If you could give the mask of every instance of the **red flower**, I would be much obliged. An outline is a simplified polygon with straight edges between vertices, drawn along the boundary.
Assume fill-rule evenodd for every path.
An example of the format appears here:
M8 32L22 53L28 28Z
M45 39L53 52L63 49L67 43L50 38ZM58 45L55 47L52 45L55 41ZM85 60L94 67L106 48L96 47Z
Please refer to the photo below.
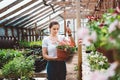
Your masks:
M116 7L116 8L114 12L114 14L120 14L120 6Z

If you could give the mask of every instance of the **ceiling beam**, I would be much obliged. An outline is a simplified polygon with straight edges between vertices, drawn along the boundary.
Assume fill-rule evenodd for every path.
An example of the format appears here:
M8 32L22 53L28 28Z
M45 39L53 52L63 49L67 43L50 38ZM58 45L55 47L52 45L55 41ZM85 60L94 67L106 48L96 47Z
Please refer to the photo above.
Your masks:
M31 26L37 22L38 22L44 19L55 13L50 13L48 14L44 17L43 18L40 18L40 17L42 17L42 16L39 16L39 18L38 18L39 20L34 21L31 24L28 24L27 26L24 27L29 27ZM60 11L61 10L60 8L57 10L56 11ZM39 18L40 18L40 19Z
M17 15L13 17L8 20L7 19L4 23L3 21L3 24L8 24L10 22L19 18L25 14L38 7L44 3L42 2L32 7L25 11L20 13Z
M51 7L48 7L48 8L34 15L30 17L31 16L27 16L30 18L23 20L24 21L17 23L19 24L17 24L13 26L18 26L27 22L28 22L33 19L37 16L43 13L47 10L49 10L50 12ZM12 23L15 24L15 23L16 22ZM45 7L44 5L43 7ZM41 7L41 9L42 9L42 8Z
M59 15L56 16L43 23L37 26L37 29L41 27L43 25L49 22L59 16Z
M27 25L29 26L35 23L36 21L37 23L37 19L38 19L45 15L49 15L49 14L53 13L52 9L50 10L41 15L39 13L38 17L37 17L33 19L29 19L31 20L25 22L24 24L18 26L21 27L23 26L23 27ZM54 8L56 9L60 8L58 7ZM42 14L44 11L46 10L42 11Z
M46 22L44 26L43 24L42 27L38 30L42 30L48 28L49 22L48 20L47 24ZM57 21L60 22L62 20Z
M35 22L33 21L35 23L33 23L28 26L27 27L27 28L30 27L37 22L38 22L44 19L53 14L55 13L50 13L44 17L40 19ZM60 7L57 11L56 9L56 12L61 10Z
M16 25L14 26L20 26L21 25L22 26L30 23L30 21L34 21L37 17L38 16L43 13L47 10L51 11L51 8L50 7L46 8L45 10L43 10L36 14L28 18L30 19L28 20L25 19L23 22Z
M11 12L1 17L0 16L0 20L4 20L2 19L6 18L11 15L17 12L30 5L38 1L39 0L33 0L24 5Z
M20 17L16 19L13 20L15 21L10 22L7 24L5 25L7 26L15 24L21 20L21 17L23 21L26 17L24 16L26 16L30 17L32 14L37 12L46 6L43 6L45 5L42 6L39 8L35 10L30 13ZM32 17L30 18L32 18L36 17L34 16ZM40 14L40 13L41 12L37 13Z
M12 7L25 0L16 0L16 1L3 8L0 10L0 14L6 11Z
M4 0L0 0L0 2L2 1Z

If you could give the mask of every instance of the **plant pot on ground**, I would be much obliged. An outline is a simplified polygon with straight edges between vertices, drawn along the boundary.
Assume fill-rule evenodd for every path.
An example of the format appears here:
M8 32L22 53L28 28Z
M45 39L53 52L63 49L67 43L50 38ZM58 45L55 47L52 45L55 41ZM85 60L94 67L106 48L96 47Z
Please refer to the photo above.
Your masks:
M38 58L35 60L34 67L35 67L34 71L36 72L40 72L46 68L47 60L46 60L41 57L42 58Z

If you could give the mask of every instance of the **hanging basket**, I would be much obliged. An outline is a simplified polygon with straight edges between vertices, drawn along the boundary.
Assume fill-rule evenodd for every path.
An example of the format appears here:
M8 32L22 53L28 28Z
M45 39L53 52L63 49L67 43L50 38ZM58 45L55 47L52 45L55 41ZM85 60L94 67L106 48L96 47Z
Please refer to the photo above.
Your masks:
M69 53L66 51L61 49L57 49L57 57L61 60L65 60L69 57Z
M120 50L114 49L113 48L113 53L114 61L117 61L119 64L120 67Z
M110 63L114 62L113 52L112 48L111 50L107 50L101 47L97 48L97 51L101 53L103 53L103 55L107 57L109 63L110 61Z

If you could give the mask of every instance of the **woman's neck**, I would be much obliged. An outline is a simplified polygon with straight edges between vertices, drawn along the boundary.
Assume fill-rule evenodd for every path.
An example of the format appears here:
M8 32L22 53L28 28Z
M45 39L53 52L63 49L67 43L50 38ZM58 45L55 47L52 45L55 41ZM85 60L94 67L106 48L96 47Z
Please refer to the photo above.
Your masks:
M54 34L50 34L51 37L57 37L57 33L56 35Z
M51 40L53 44L55 44L59 42L58 37L59 36L55 35L50 34L50 40Z

